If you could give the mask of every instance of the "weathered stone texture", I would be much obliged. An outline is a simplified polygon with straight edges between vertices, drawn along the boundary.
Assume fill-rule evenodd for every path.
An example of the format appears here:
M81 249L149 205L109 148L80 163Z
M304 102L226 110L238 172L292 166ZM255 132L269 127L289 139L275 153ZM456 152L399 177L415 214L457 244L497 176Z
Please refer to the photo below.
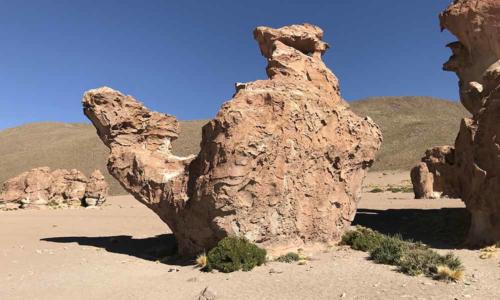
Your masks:
M178 157L172 154L170 144L179 135L175 117L150 111L134 99L109 88L102 88L86 92L83 101L84 113L91 119L103 141L111 150L108 167L111 174L140 201L156 212L175 234L182 254L195 254L211 248L222 238L229 235L243 236L275 253L302 247L324 246L337 241L354 217L363 179L373 161L382 141L380 130L370 119L356 116L341 98L337 79L322 61L321 56L329 46L322 39L323 31L316 26L305 24L274 29L260 26L253 32L263 55L268 60L267 73L270 79L238 84L233 98L224 104L215 118L203 127L200 153L196 156Z
M52 207L61 206L69 206L86 204L87 198L94 197L100 199L94 203L89 205L99 205L103 203L107 195L108 190L108 186L101 174L97 169L92 175L89 181L82 172L74 169L70 170L58 169L51 171L49 167L41 167L23 173L5 182L2 187L0 197L0 206L10 208L42 208L48 205Z
M472 217L468 240L469 244L482 244L500 240L500 121L500 61L500 2L496 0L457 0L440 15L441 27L448 30L457 37L459 41L449 44L453 54L443 66L444 70L455 72L459 79L460 99L465 108L472 114L471 118L463 118L453 151L446 160L425 161L434 179L434 191L452 190L451 195L462 198ZM425 171L419 172L420 165L411 172L415 175L416 189L425 189L423 184L418 183L417 176L422 177ZM439 178L438 185L435 178Z

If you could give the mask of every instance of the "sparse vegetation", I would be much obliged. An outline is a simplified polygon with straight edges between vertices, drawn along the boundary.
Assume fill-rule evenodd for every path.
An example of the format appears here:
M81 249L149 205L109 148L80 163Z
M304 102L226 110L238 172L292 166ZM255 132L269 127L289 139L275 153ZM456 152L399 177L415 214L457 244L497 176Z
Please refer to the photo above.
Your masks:
M367 228L359 227L355 230L345 233L342 239L342 244L347 245L354 249L369 252L371 259L378 263L397 266L400 272L413 276L424 275L441 280L460 280L463 276L463 267L461 261L451 253L443 256L421 243L417 243L403 239L399 236L391 236L385 235Z
M266 250L260 248L246 239L241 237L226 237L219 242L217 246L210 250L207 255L205 270L210 271L214 269L227 273L239 270L248 271L252 269L256 266L262 265L266 260Z
M386 192L388 191L394 193L413 193L413 187L411 186L389 186L387 187L374 187L368 192L373 193L377 193Z
M289 263L296 262L300 260L301 260L301 258L299 254L294 252L289 252L288 254L282 255L275 259L279 262Z
M345 245L349 245L352 249L367 252L371 252L380 245L382 241L385 237L384 235L376 231L371 230L367 228L362 227L358 227L357 230L349 231L344 234L342 238L341 244Z
M482 259L488 259L494 257L497 253L498 250L497 245L492 245L481 249L480 252L480 256L478 256Z
M391 186L386 190L394 193L413 193L413 187L409 186Z
M370 251L370 258L378 263L385 264L395 265L399 264L401 258L408 247L406 243L403 242L399 236L389 237L381 239L380 244L376 247Z
M55 201L49 201L47 204L47 206L54 208L58 207L59 206L61 205Z
M378 187L376 187L371 190L369 191L372 193L379 193L384 192L384 190Z

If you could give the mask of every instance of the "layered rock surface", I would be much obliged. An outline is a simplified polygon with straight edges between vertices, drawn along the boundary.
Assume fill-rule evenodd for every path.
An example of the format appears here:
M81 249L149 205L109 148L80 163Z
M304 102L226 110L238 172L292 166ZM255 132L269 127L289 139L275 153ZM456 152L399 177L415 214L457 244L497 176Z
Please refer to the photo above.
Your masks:
M82 205L91 206L100 205L104 202L108 192L108 186L104 179L103 175L97 169L92 175L90 180L81 172L75 169L69 170L61 169L57 169L53 171L48 167L41 167L23 173L5 182L2 187L0 197L0 206L7 209L18 208L39 208L47 206L55 207L68 206L78 206Z
M426 175L425 167L419 166L412 171L415 189L424 189L424 184L419 184L418 177L430 176L434 178L434 191L452 190L452 194L462 198L471 214L471 226L467 240L471 244L479 244L500 241L500 121L500 61L500 2L496 0L457 0L440 15L441 27L448 30L459 39L448 45L454 54L443 66L444 70L455 72L459 78L460 100L473 117L462 119L459 133L456 140L454 150L446 161L437 159L424 162L431 173ZM436 185L436 178L440 178L440 184ZM444 168L447 172L440 172Z
M260 26L253 31L262 54L268 60L267 73L270 79L238 84L233 98L224 104L215 118L203 127L200 153L196 156L178 157L171 152L171 142L178 137L178 124L175 117L150 111L132 97L106 87L88 91L83 98L84 112L96 127L99 136L110 149L108 168L111 174L140 201L156 212L175 234L181 254L196 254L211 248L222 238L229 235L243 236L277 254L292 249L327 245L337 241L354 217L363 179L373 161L382 141L380 130L370 119L357 117L341 98L337 79L320 58L329 46L322 41L323 31L316 26L305 24L274 29Z

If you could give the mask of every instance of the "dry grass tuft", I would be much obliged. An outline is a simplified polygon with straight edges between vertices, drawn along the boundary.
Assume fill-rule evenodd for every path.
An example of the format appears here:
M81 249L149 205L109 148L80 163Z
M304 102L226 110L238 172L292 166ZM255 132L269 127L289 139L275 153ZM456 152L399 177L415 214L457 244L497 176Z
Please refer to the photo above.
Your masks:
M198 255L196 259L196 265L200 268L205 268L207 265L208 261L206 253L201 253L203 254Z
M482 259L488 259L493 257L496 256L498 249L496 245L492 245L481 249L480 252L480 256L478 256Z
M456 281L454 282L462 281L464 277L464 273L463 269L456 269L454 270L449 267L444 265L441 265L437 267L436 276L435 274L436 279L447 281Z

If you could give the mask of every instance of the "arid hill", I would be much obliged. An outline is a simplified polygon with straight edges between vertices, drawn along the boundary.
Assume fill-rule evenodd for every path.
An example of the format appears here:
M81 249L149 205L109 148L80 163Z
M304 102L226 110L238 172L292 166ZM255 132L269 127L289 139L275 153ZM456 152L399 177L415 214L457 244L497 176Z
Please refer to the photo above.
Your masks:
M409 169L417 162L424 151L431 146L453 143L461 118L468 114L459 103L427 97L375 97L350 103L353 111L362 116L368 115L381 127L384 137L382 148L372 170ZM125 193L118 183L109 175L106 169L108 150L99 139L91 124L44 122L42 123L32 123L0 131L0 183L24 171L41 166L48 166L52 168L78 169L85 173L90 173L96 169L100 169L110 184L110 195ZM201 127L207 121L181 121L181 134L179 139L174 142L174 153L182 156L198 152L201 135Z
M352 110L360 116L370 116L381 128L384 139L381 150L378 154L376 163L372 166L371 171L392 170L410 170L420 158L427 148L443 144L453 144L459 127L461 118L470 115L460 103L429 97L405 96L407 97L377 97L360 100L351 103Z
M110 186L110 194L113 195L125 193L117 181L109 175L106 166L109 150L99 139L93 126L89 124L48 122L32 123L0 131L0 182L36 167L48 166L54 169L61 168L82 170L86 175L97 169L101 170ZM201 138L201 127L207 121L180 121L182 134L173 146L178 155L187 155L199 151L199 142Z

